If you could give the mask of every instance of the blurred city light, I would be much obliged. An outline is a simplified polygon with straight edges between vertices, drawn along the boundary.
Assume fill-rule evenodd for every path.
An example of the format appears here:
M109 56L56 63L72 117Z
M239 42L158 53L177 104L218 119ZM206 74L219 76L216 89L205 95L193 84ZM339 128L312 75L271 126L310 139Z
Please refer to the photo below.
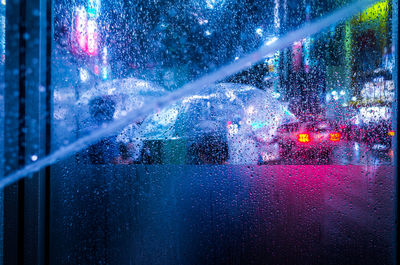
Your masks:
M103 67L102 70L102 77L104 80L108 79L108 71L107 67Z
M90 17L92 17L97 18L99 14L100 8L100 0L88 0L88 13Z
M87 51L87 40L88 42L87 35L87 22L88 20L86 10L84 7L81 6L76 8L75 27L76 40L77 40L80 49L85 52Z
M337 133L330 133L330 136L329 137L330 141L336 142L340 141L341 137L341 134L336 132Z
M326 96L326 100L328 103L331 99L331 96L332 95L328 94Z
M279 98L281 96L280 93L276 92L273 92L272 95L273 98Z
M272 37L271 39L265 42L265 46L266 44L267 46L272 44L273 43L279 39L276 37Z
M263 29L262 28L258 28L257 27L256 32L259 36L263 36Z
M310 135L306 133L301 133L303 134L299 134L298 137L298 141L301 143L307 143L311 141L310 136Z
M98 38L98 32L97 23L93 20L89 20L87 26L87 38L88 36L87 45L87 53L90 55L97 55L98 47L97 49L98 43L97 44Z
M220 5L223 4L224 0L206 0L207 8L212 9L216 8L218 6L216 5Z
M82 68L80 68L79 71L80 79L82 82L86 82L89 78L89 75L87 70Z

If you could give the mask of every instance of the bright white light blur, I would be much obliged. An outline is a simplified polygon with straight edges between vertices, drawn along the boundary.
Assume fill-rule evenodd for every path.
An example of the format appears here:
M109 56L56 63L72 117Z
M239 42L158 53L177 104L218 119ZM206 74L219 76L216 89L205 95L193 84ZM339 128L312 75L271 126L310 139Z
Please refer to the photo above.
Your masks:
M263 31L262 28L258 28L257 27L256 32L259 36L262 36L263 35Z
M255 109L254 106L250 105L247 109L247 111L246 109L247 114L252 115L255 113Z
M199 18L198 21L200 25L207 24L208 22L208 20L207 19L203 19Z
M276 92L273 92L272 95L273 98L279 98L281 96L280 93Z
M334 95L333 98L335 101L339 99L339 96L338 95Z
M205 33L206 36L210 36L211 34L212 33L208 30L206 30Z
M360 109L361 119L366 123L373 121L386 120L390 119L390 108L386 107L366 107L368 108L363 107L361 108Z
M354 145L354 148L357 152L359 149L359 144L356 142Z
M88 43L88 53L91 55L96 55L97 53L97 34L98 36L97 30L98 32L97 23L93 20L89 20L87 25Z
M331 94L335 96L336 94L337 96L337 92L336 91L332 91Z
M269 161L275 160L279 157L275 154L269 153L264 153L262 157L264 162Z
M79 71L80 76L80 80L83 82L85 82L89 79L89 75L87 70L86 69L80 68Z
M343 103L342 106L343 107L347 107L349 105L347 103Z
M279 39L276 37L272 37L271 39L265 42L265 46L266 44L267 46L272 44L273 43Z
M104 57L103 58L107 59L108 52L107 47L106 45L103 49L103 55Z
M223 5L223 4L225 0L206 0L207 8L212 9L217 8L219 6Z
M356 101L357 99L354 95L352 98L352 101Z
M112 87L107 90L108 95L113 95L116 89L115 87Z
M331 99L331 96L332 95L328 94L326 96L326 100L328 103Z
M239 58L240 57L235 57L235 60L238 60Z
M275 2L274 9L274 23L275 29L279 29L280 28L280 24L279 9L279 3L280 1L278 0L273 1Z
M179 113L179 111L175 108L169 108L159 111L161 112L153 116L153 120L155 121L156 125L157 123L163 126L167 126L174 122L176 120Z
M227 90L225 93L225 95L229 98L230 102L234 101L237 97L236 96L233 92L234 91Z
M340 95L345 95L346 94L344 90L341 90L340 93Z
M145 87L149 87L150 86L148 82L142 80L138 80L136 83L136 86Z
M234 135L238 133L238 125L236 124L232 124L228 125L228 131L229 135Z
M36 155L32 155L31 158L32 161L36 161L38 158L38 156Z
M103 79L108 79L108 71L107 67L103 67L102 70L102 75Z

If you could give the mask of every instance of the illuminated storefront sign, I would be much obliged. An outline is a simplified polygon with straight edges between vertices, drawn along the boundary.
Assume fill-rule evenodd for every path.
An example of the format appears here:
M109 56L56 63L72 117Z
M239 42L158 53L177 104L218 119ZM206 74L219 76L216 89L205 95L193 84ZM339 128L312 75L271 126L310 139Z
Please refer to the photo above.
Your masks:
M389 1L387 0L386 1L382 1L375 4L366 10L362 13L361 14L359 20L360 22L364 22L374 20L378 18L383 19L387 18L389 9Z
M87 28L87 21L88 23L87 13L84 7L79 7L76 9L75 24L75 32L76 40L80 49L85 52L87 52L88 47Z
M81 51L91 56L97 55L98 51L98 38L99 36L98 31L98 27L96 21L92 18L88 18L88 14L85 8L81 6L81 7L76 8L75 16L74 33L75 39L74 43L77 42L77 48L73 48L74 53L78 53Z
M375 122L381 120L389 120L391 117L391 112L390 108L386 107L361 107L360 110L361 120L366 123L371 122Z
M98 32L97 23L93 20L89 20L87 24L87 50L86 52L90 55L97 55L98 49L97 44L98 46Z
M369 82L365 83L363 88L361 91L361 97L363 101L374 101L379 100L389 102L393 102L394 98L394 85L393 80L385 80L381 77L377 77L379 78L375 78L372 82Z

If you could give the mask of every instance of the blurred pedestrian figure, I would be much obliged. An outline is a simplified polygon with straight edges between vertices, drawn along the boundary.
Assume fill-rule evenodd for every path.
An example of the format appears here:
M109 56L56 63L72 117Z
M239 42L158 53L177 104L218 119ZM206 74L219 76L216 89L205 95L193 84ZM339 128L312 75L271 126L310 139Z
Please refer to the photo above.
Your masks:
M90 131L96 130L100 128L113 120L115 109L116 104L112 98L108 96L100 96L92 99L89 103L89 110L91 117L92 127L86 128ZM93 164L109 164L113 163L118 156L119 152L117 143L116 142L116 136L107 137L92 145L85 151L89 161Z

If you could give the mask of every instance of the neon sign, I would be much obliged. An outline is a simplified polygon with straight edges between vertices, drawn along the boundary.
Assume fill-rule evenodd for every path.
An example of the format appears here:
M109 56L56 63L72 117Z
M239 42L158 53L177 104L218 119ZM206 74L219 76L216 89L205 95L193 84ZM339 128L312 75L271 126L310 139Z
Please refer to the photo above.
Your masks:
M87 52L87 40L88 42L87 35L87 21L88 23L87 15L86 11L84 7L79 7L76 9L75 26L75 34L77 42L79 47L82 51Z

